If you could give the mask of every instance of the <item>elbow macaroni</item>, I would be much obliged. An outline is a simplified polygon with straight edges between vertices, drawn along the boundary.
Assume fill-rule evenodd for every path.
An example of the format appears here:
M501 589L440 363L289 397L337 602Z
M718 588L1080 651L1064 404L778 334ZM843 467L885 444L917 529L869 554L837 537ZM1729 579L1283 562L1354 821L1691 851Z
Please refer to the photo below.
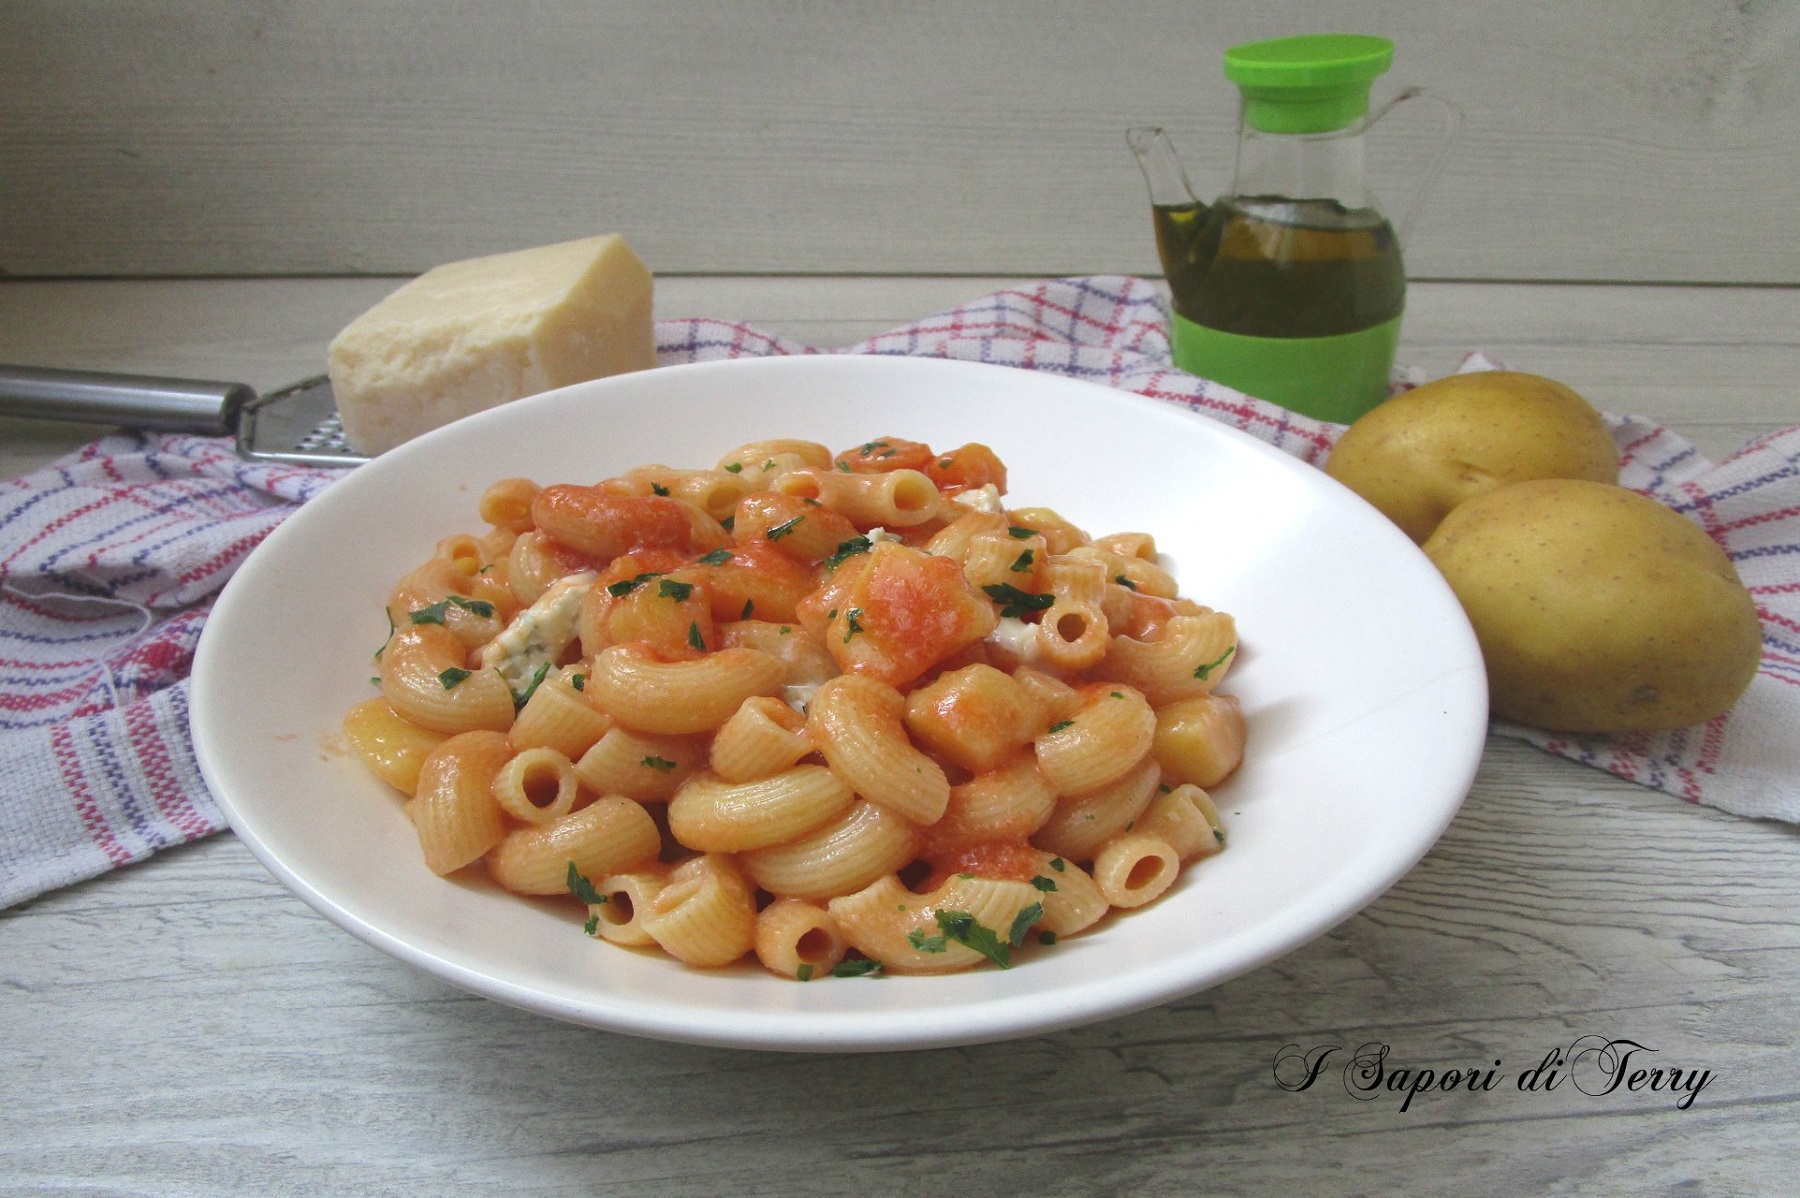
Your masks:
M702 470L647 465L589 486L502 478L479 495L480 531L442 539L384 598L393 632L376 656L378 693L345 714L346 738L375 774L404 795L427 868L448 875L480 863L498 884L523 895L572 895L590 936L711 969L747 959L786 979L963 970L1096 927L1112 912L1154 902L1226 841L1211 790L1239 768L1247 729L1237 699L1217 689L1238 658L1234 619L1181 597L1147 533L1092 537L1048 507L1006 508L1004 464L982 445L937 454L923 444L887 437L837 455L813 441L770 439L736 447ZM585 584L579 607L535 602L569 579Z

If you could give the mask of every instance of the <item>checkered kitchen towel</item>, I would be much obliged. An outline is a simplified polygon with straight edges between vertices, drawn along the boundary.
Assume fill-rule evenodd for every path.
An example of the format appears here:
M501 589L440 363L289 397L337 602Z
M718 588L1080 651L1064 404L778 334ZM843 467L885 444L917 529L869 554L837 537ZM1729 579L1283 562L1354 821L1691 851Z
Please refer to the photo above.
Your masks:
M337 471L243 464L223 440L174 434L113 434L28 477L0 484L0 907L97 874L225 827L198 773L188 738L185 679L210 602L251 549L289 512L332 482ZM1608 418L1624 458L1623 480L1699 521L1730 553L1758 601L1766 632L1763 670L1735 711L1704 726L1656 735L1571 738L1500 725L1496 730L1686 799L1745 815L1800 820L1800 591L1800 427L1762 439L1715 466L1670 432L1631 418ZM1177 404L1236 427L1316 465L1324 460L1339 430L1170 368L1160 289L1136 278L1098 277L1052 281L1005 291L852 346L844 352L951 357L1047 371L1116 386ZM742 325L695 318L658 323L661 363L819 351Z

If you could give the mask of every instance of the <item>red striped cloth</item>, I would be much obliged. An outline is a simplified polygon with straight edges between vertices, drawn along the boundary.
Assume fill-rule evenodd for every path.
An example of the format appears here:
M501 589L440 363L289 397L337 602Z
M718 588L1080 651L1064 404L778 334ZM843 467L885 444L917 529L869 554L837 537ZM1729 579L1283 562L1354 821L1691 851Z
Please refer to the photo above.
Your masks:
M9 905L222 829L224 821L200 779L188 739L185 680L210 602L251 549L287 514L338 477L335 471L245 464L222 439L114 433L44 470L0 485L0 766L8 780L0 797L0 906ZM1764 667L1744 700L1729 715L1695 728L1654 735L1568 738L1503 725L1495 730L1680 797L1743 814L1800 822L1800 565L1800 428L1761 438L1715 466L1676 435L1637 419L1608 417L1624 458L1623 480L1699 521L1730 554L1758 601L1765 628ZM997 293L838 352L940 356L1042 370L1116 386L1177 404L1252 434L1310 463L1322 463L1339 430L1170 368L1161 291L1140 279L1097 277L1051 281ZM693 319L658 323L661 363L819 351L738 323Z

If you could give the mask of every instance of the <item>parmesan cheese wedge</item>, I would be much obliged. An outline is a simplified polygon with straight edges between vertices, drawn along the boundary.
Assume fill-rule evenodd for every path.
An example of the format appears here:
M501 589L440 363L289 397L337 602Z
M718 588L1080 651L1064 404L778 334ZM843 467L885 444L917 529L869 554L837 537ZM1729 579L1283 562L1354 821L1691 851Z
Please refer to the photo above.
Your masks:
M344 328L329 347L329 372L347 442L360 453L374 455L458 418L545 390L655 365L651 273L618 234L602 236L444 264L405 284Z

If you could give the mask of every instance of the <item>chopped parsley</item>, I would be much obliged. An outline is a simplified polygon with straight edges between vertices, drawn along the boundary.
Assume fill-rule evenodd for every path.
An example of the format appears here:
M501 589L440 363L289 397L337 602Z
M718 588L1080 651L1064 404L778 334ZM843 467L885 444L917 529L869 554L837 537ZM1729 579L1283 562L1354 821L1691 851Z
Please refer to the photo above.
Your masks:
M873 544L867 536L858 536L840 543L835 552L821 562L827 570L834 571L850 557L859 554L869 552Z
M1054 892L1057 888L1056 881L1041 874L1030 879L1030 884L1041 892Z
M1118 691L1110 691L1110 696L1115 699L1123 699L1124 695Z
M606 587L607 592L615 598L624 597L649 580L663 577L662 573L641 573L633 578L612 583Z
M666 497L671 495L670 489L662 484L652 482L651 487L653 495Z
M605 904L607 900L582 873L574 860L570 859L567 864L566 885L569 892L579 901L590 906Z
M1209 680L1211 673L1222 666L1233 654L1236 648L1235 644L1226 649L1221 655L1212 661L1198 666L1194 672L1194 678L1204 681Z
M676 763L657 755L651 755L642 759L640 765L663 772L670 772L676 767Z
M390 610L384 608L384 615L386 616L389 628L387 637L382 644L375 652L373 656L375 660L379 661L392 639L397 630Z
M939 910L934 917L945 938L978 952L1002 968L1010 968L1010 951L1008 943L1000 938L995 932L976 921L973 916L965 912ZM1029 912L1033 912L1026 926L1041 916L1041 905L1033 904L1020 913L1021 920Z
M1052 859L1049 863L1052 869L1058 872L1065 872L1066 868L1066 862L1062 857L1057 857Z
M486 601L474 600L455 595L451 595L436 603L409 612L409 620L413 625L434 624L444 624L446 615L451 606L459 607L480 618L489 618L495 615L495 607Z
M591 915L583 924L583 930L586 935L590 936L596 936L598 932L599 920L599 916Z
M1217 842L1221 845L1225 843L1225 834L1223 830L1215 827L1212 831Z
M754 603L753 599L747 599L740 615L740 620L749 620L752 615Z
M917 950L929 953L941 953L947 951L947 940L945 935L926 936L923 928L915 928L908 933L908 942Z
M1066 719L1056 723L1049 727L1046 734L1054 734L1072 726L1075 722L1071 719Z
M1123 573L1115 576L1114 581L1119 585L1134 591L1138 590L1136 583Z
M1048 946L1053 945L1057 942L1057 937L1055 933L1051 931L1044 931L1039 934L1038 938L1038 942L1042 945Z
M793 532L798 525L805 520L804 514L793 518L781 524L769 528L766 534L767 539L773 542Z
M939 460L938 464L938 468L942 470L948 470L952 465L954 459L950 457L946 457Z
M863 613L861 608L850 608L846 614L847 629L843 639L846 644L858 633L865 631L859 622L859 618Z
M1046 610L1055 602L1055 596L1049 593L1037 594L1023 591L1009 584L1000 583L984 585L982 589L992 600L1003 605L1000 615L1004 618L1018 618L1030 612Z
M797 981L805 982L810 981L813 975L813 966L809 963L802 963L797 967L796 974Z
M439 673L438 678L445 691L452 689L471 675L471 670L458 667L450 667Z
M861 451L865 457L872 454L875 449L880 448L889 448L889 443L884 440L879 440L866 443L861 447Z
M773 458L770 458L765 460L761 468L763 472L767 472L773 470L776 464Z
M664 579L659 584L658 592L659 596L673 599L678 602L684 601L690 597L694 584Z
M1022 947L1028 930L1043 917L1043 908L1041 903L1035 902L1020 910L1015 918L1009 933L1009 942L1012 947Z
M843 978L867 977L882 971L882 963L871 959L853 959L839 962L831 971L833 977Z
M733 555L727 550L721 547L710 552L698 559L699 564L721 565L730 560Z
M539 664L523 691L513 691L513 698L516 710L522 709L530 699L547 676L550 666L549 662L545 661Z
M1009 535L1016 539L1026 539L1031 537L1037 535L1037 530L1030 528L1019 526L1009 526L1008 531Z
M1025 573L1031 570L1034 560L1034 551L1030 549L1023 550L1009 568L1011 572L1018 572Z
M569 681L572 688L578 692L584 691L585 687L586 677L586 673L575 673L570 677Z
M704 639L695 620L690 622L687 638L689 645L697 651L704 652L706 647Z
M837 466L839 470L847 473L852 471L848 463L848 462L840 459L837 463Z
M742 471L743 467L742 462L733 462L725 466L724 470L730 473L737 474Z

